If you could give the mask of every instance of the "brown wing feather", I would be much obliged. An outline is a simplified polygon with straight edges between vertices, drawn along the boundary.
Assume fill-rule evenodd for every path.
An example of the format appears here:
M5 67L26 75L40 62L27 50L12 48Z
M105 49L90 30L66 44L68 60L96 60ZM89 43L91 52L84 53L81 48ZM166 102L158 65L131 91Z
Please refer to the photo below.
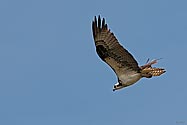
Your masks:
M95 19L92 23L92 27L94 42L95 40L96 49L97 53L101 59L107 63L116 73L117 75L121 75L119 74L122 73L129 71L129 70L139 72L140 70L140 69L137 62L129 52L121 46L116 38L112 32L108 29L107 24L105 24L105 20L103 17L102 23L99 15L98 20L97 20L96 16Z

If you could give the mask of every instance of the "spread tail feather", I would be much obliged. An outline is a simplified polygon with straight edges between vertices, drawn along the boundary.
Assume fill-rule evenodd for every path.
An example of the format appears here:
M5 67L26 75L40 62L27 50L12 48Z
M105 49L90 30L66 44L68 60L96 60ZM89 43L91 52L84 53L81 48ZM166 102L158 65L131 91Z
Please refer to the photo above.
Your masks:
M161 68L157 68L147 67L143 69L142 69L141 73L144 74L148 74L152 76L159 76L167 71L164 70L166 69Z

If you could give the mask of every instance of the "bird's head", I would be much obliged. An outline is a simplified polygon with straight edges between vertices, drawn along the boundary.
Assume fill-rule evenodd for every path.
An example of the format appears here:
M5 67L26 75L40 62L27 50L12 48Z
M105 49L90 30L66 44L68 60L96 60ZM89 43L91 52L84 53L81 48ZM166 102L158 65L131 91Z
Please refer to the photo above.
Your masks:
M113 90L114 91L122 88L125 87L121 85L123 84L120 84L118 81L115 85L114 83Z

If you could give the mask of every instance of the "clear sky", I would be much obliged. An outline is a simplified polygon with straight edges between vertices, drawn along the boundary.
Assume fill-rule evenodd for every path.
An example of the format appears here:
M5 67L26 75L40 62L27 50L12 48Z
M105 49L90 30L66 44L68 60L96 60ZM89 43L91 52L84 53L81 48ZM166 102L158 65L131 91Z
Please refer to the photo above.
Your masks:
M1 0L0 3L0 125L115 125L187 125L187 87L186 76L187 66L187 0L115 0L111 1L105 0L39 0ZM148 58L152 59L163 58L156 66L166 68L167 71L163 76L150 79L143 78L135 84L127 88L114 92L112 90L113 85L118 81L114 73L96 54L91 29L91 22L95 15L100 15L105 18L111 30L116 36L122 45L132 53L140 65L144 65Z

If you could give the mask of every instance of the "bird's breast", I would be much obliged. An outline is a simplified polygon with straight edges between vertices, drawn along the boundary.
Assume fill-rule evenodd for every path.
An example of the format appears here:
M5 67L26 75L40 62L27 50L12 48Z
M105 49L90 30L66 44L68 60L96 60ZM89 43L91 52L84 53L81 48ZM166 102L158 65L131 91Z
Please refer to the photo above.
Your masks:
M139 73L133 73L135 74L130 74L126 75L126 74L120 76L119 79L120 81L121 79L122 84L126 86L127 86L131 85L135 83L139 80L140 80L141 76L141 74Z

